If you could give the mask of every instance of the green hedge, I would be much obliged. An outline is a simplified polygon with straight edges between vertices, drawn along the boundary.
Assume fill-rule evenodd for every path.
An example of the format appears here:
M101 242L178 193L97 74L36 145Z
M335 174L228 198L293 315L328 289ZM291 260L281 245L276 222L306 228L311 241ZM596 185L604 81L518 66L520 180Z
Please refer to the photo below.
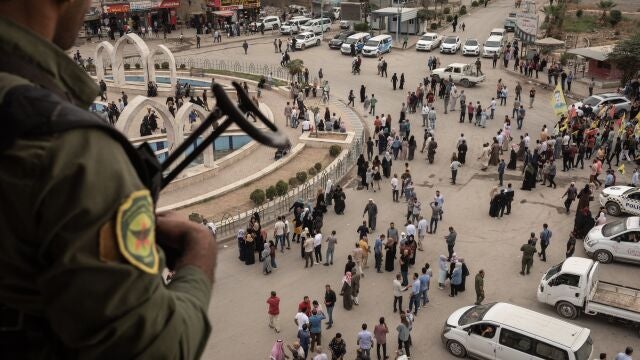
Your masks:
M443 10L443 14L445 14L446 15L451 13L451 8L449 7L445 7Z
M257 205L264 203L266 196L265 192L261 189L255 189L250 195L250 199Z
M300 183L304 183L307 179L307 173L303 171L296 173L296 178Z
M288 181L288 185L292 187L295 187L299 185L299 182L297 178L295 177L291 177Z
M268 187L265 192L265 195L267 199L272 200L277 194L277 192L275 186L271 185L273 186Z
M479 2L475 0L473 2L472 0L471 6L473 7L477 7L479 6Z
M165 62L167 61L161 63L161 68L164 69L169 69L169 62Z
M322 166L323 165L319 162L318 162L314 164L314 168L318 171L321 170Z
M311 177L316 175L317 173L316 169L314 167L310 167L312 168L309 168L307 172L308 172L308 173Z
M466 5L462 5L459 10L459 15L465 15L467 14L467 10Z
M285 195L288 191L288 186L289 186L286 181L281 180L277 182L275 186L276 192L277 195L280 196Z
M366 32L369 31L369 25L366 23L356 23L352 26L354 27L354 31L362 32Z
M329 152L330 156L335 158L336 157L341 153L342 149L339 145L333 145L329 148Z

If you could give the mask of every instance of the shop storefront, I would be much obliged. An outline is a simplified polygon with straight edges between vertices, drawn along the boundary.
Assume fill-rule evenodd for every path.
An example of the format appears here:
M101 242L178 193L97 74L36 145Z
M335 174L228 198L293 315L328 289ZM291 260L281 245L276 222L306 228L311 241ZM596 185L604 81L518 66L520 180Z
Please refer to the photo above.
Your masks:
M85 34L89 37L98 33L98 29L102 26L101 17L101 9L98 7L90 7L86 13L84 20L84 24Z
M231 21L232 22L251 22L258 19L260 8L260 0L208 0L207 4L209 9L208 14L208 19L212 24L216 24L222 21L225 22Z
M112 4L104 5L103 10L103 25L109 28L109 36L112 40L115 39L115 34L117 33L121 36L125 33L125 24L128 28L128 15L130 11L130 7L129 3L114 3Z

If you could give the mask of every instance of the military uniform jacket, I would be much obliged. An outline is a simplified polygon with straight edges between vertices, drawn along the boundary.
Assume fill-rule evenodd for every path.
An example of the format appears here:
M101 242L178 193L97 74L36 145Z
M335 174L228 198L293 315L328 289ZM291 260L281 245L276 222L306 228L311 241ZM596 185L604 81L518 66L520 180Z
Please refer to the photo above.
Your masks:
M20 350L24 358L105 359L162 359L197 358L202 353L211 328L206 315L212 287L203 271L189 266L178 269L170 285L165 285L160 273L165 266L163 252L155 244L155 207L149 193L142 184L122 147L103 130L84 128L44 136L20 138L8 149L0 152L0 269L0 303L15 312L42 319L42 326L28 329L32 333L43 332L38 341ZM97 86L63 51L30 31L0 16L0 51L36 66L83 109L87 109L98 92ZM0 72L0 118L6 119L5 107L17 86L35 86L34 81Z

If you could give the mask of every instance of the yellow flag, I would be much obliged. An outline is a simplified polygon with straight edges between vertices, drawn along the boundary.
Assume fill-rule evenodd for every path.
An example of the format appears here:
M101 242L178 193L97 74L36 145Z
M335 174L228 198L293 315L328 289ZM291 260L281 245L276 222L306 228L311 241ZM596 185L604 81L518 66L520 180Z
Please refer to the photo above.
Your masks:
M618 172L620 172L623 176L625 172L625 166L626 165L622 164L618 167Z
M558 84L552 94L550 102L555 114L557 115L566 114L568 110L566 102L565 97L560 84Z
M598 119L599 118L603 117L606 111L606 106L602 105L597 115Z

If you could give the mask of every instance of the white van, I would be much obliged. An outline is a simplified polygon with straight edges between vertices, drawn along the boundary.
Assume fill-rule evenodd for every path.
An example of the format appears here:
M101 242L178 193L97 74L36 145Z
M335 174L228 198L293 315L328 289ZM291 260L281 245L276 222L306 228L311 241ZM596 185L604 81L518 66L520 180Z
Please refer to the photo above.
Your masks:
M487 39L483 45L482 56L485 57L493 57L494 54L496 54L500 57L504 49L505 44L505 40L502 36L492 35Z
M314 19L309 21L300 27L302 31L311 32L318 34L328 31L330 29L331 21L329 18L320 18Z
M506 37L507 33L507 30L503 28L496 28L492 29L489 36L495 36Z
M362 56L378 56L381 54L386 53L391 51L392 43L392 37L389 35L379 35L372 38L367 41L362 49Z
M306 17L296 17L287 21L281 25L280 30L281 34L296 34L300 32L301 30L302 25L311 20L312 19L310 19Z
M347 55L351 55L351 44L354 44L356 54L360 52L364 46L364 45L369 39L371 37L369 33L364 32L360 32L353 35L349 36L341 46L340 50L342 54Z
M441 336L443 343L452 355L462 358L468 355L476 358L510 360L546 360L551 359L574 360L591 360L593 342L588 329L508 303L493 303L483 305L467 306L457 310L446 320Z

